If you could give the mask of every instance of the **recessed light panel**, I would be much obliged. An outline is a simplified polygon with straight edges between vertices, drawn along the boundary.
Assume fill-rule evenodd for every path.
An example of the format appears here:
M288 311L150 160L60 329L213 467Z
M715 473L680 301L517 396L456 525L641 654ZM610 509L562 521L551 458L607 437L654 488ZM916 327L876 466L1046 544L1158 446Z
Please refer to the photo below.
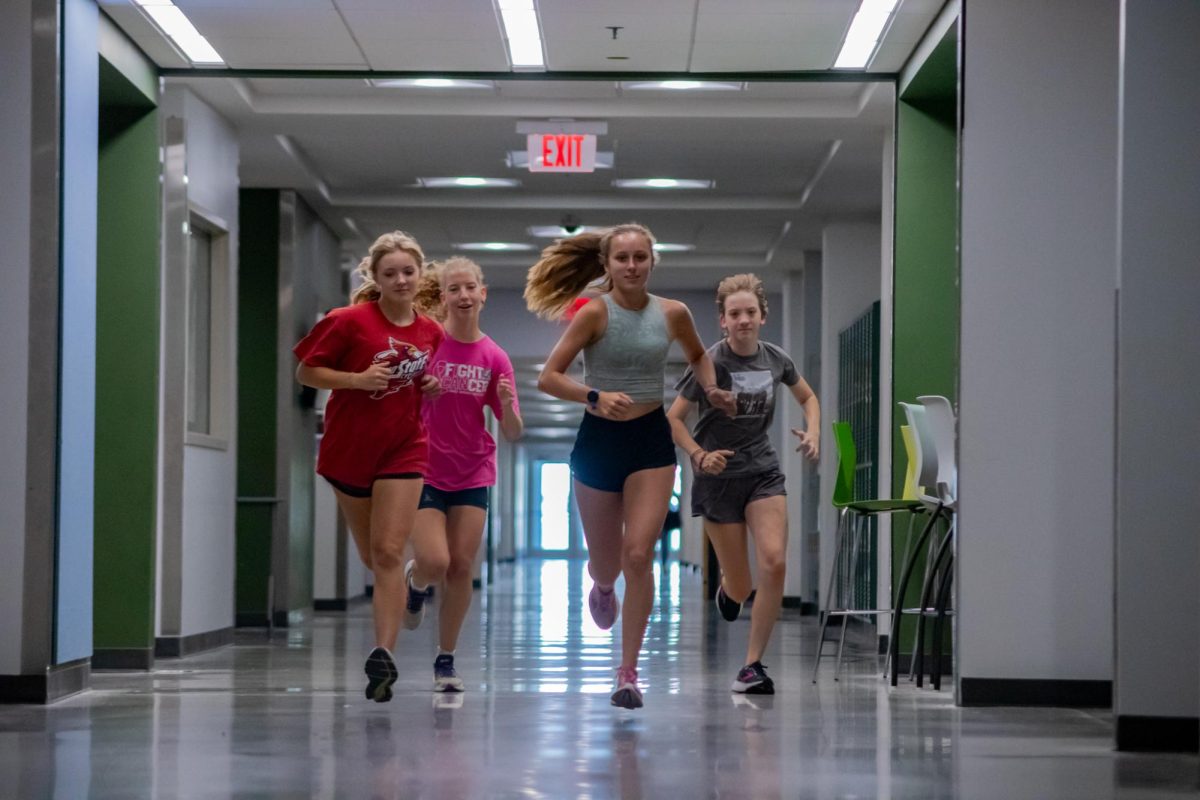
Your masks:
M480 251L503 252L527 251L536 249L533 245L525 243L503 242L470 242L466 243L456 243L453 245L454 249L464 251Z
M172 0L136 0L138 5L160 31L178 47L193 65L224 65L224 60L181 10L173 4Z
M621 85L623 89L634 90L691 91L739 91L745 88L744 82L705 81L691 80L665 80L661 81L639 81L623 82Z
M489 178L469 176L460 177L421 177L416 180L422 188L476 188L513 187L521 185L519 180L505 178Z
M836 69L862 69L866 67L877 48L881 35L897 4L897 0L863 0L848 30L840 52L833 66Z
M646 189L712 189L715 183L711 180L663 178L649 178L647 179L619 179L613 181L613 186L617 188Z
M488 81L456 79L431 77L429 78L403 79L368 79L367 83L376 88L410 88L433 89L482 89L491 90L495 88L494 82Z

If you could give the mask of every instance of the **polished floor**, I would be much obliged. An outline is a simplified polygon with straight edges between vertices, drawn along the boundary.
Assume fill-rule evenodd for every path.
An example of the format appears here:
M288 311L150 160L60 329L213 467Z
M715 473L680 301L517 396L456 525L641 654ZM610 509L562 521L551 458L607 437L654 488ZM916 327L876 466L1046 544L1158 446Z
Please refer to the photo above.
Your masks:
M583 602L590 585L580 563L549 559L502 568L491 588L479 595L458 650L457 664L469 690L459 697L432 693L433 624L403 635L396 654L402 675L391 704L364 701L362 663L370 643L369 608L320 615L304 626L274 633L241 631L234 646L175 661L162 661L153 673L96 673L92 691L49 707L0 707L0 798L324 797L373 798L781 798L1158 798L1197 795L1197 757L1114 754L1109 715L1102 711L955 708L947 694L906 687L890 693L879 679L875 657L856 657L838 683L824 666L818 684L809 683L816 630L811 619L783 619L766 662L779 688L777 696L752 699L728 691L744 650L748 620L726 624L700 600L700 577L674 565L664 570L641 664L646 707L638 712L614 709L608 701L618 637L594 628Z

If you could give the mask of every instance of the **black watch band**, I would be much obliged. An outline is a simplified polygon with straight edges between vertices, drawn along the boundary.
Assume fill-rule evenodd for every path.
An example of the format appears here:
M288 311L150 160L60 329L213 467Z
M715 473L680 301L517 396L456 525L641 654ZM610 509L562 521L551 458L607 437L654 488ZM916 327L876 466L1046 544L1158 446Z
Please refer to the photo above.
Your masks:
M586 398L588 406L592 409L595 410L597 406L599 398L599 391L593 388L589 388Z

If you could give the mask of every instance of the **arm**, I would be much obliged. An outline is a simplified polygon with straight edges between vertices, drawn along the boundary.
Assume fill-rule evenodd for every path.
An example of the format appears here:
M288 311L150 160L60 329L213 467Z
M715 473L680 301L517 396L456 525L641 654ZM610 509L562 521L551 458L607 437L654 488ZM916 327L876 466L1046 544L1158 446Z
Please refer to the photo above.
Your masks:
M589 388L564 374L580 351L602 334L607 321L604 303L588 303L580 309L550 354L539 376L538 383L539 390L556 398L586 404ZM606 418L620 420L633 403L628 395L622 392L600 392L596 410Z
M820 427L821 423L819 402L814 392L803 378L799 378L796 383L790 389L795 399L803 408L806 422L805 431L794 428L790 430L798 439L797 451L803 451L806 457L814 461L819 458L819 449Z
M706 451L691 435L686 422L693 405L691 401L679 394L673 403L667 414L675 444L687 453L695 474L716 475L723 471L727 464L727 459L735 453L730 450Z
M736 412L736 404L732 392L720 389L717 385L715 368L702 343L695 328L694 321L686 305L677 301L669 300L665 309L668 325L668 330L672 338L679 342L698 383L703 389L709 403L732 417Z
M367 391L383 390L388 387L390 368L386 364L379 362L371 364L365 371L358 373L339 371L328 367L314 366L301 362L296 369L296 378L301 384L319 389L355 389Z
M501 432L507 442L515 442L523 435L523 421L515 406L516 393L510 375L503 375L498 380L497 387L502 413L499 420Z

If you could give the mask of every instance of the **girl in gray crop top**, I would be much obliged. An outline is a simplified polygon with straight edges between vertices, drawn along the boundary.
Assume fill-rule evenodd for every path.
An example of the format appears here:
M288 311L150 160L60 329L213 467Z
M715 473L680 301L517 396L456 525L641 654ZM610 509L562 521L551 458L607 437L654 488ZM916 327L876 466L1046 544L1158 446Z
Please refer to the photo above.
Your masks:
M539 389L555 397L584 404L586 410L570 461L589 554L589 572L593 581L588 608L598 627L608 630L615 622L622 606L613 589L625 563L625 613L622 623L622 655L611 700L614 706L639 709L644 702L637 675L637 660L656 593L651 564L674 484L675 450L663 409L663 373L671 340L678 341L709 402L731 414L735 409L731 393L717 388L714 367L701 342L688 309L682 303L649 294L646 286L656 260L653 235L642 225L630 224L560 240L546 249L530 271L524 295L530 310L544 317L559 318L591 283L603 278L601 298L581 306L549 356L539 379ZM586 383L582 384L565 374L581 350L584 355Z

